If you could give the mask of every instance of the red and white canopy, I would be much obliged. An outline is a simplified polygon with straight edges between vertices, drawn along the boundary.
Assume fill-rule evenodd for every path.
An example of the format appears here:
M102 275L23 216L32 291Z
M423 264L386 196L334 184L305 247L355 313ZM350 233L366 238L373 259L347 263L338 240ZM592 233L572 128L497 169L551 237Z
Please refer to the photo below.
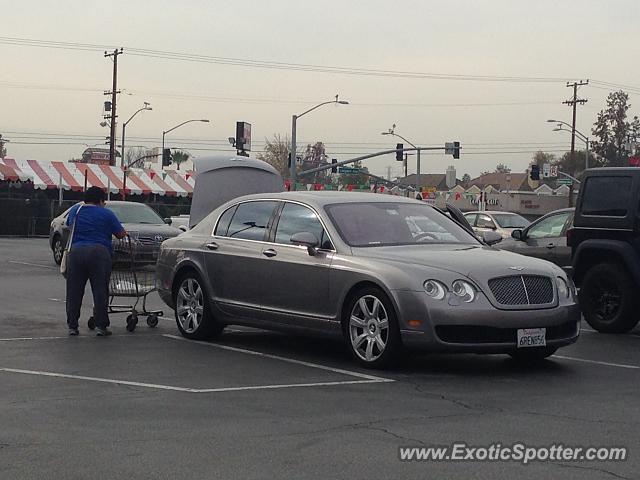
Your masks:
M125 171L122 167L80 163L53 161L21 160L10 159L6 158L0 165L0 180L32 180L35 189L56 189L61 188L65 190L82 191L86 183L87 187L95 186L105 189L109 189L113 194L120 193L125 189L127 194L139 195L152 193L162 195L183 197L192 195L195 182L193 172L189 171L182 172L173 170L169 171L159 171L148 169L129 169Z

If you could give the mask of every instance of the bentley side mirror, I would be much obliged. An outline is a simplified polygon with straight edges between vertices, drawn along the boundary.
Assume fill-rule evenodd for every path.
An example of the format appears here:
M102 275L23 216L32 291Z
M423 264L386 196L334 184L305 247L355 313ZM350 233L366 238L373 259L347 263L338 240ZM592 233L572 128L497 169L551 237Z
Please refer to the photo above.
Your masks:
M523 230L521 229L516 229L511 232L511 237L516 240L522 241L523 239Z
M298 232L291 236L290 242L295 245L308 247L307 248L309 255L313 256L316 254L316 250L319 245L319 241L315 234L308 232Z
M502 236L496 232L492 230L490 231L484 232L482 236L482 241L483 239L484 243L490 246L494 245L502 241Z

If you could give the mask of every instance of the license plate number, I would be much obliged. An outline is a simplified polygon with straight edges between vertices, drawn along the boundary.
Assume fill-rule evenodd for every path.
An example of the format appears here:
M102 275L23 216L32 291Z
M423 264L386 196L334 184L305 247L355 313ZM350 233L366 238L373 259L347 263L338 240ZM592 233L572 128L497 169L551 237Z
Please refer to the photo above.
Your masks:
M533 347L546 346L546 328L534 328L530 329L517 329L517 347L520 348Z

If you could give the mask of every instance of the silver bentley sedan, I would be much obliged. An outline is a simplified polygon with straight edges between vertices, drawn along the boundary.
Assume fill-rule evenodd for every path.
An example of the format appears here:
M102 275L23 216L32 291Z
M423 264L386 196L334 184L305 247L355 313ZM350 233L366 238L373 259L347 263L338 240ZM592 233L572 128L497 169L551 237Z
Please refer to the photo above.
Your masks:
M238 324L268 329L329 333L342 336L355 360L368 367L382 367L393 362L404 347L416 347L430 351L493 353L506 353L521 361L538 361L551 355L559 348L578 340L580 315L574 285L561 268L545 261L495 249L488 244L498 241L488 232L482 242L447 214L414 199L368 193L316 192L286 192L241 196L219 207L191 230L163 243L157 266L159 294L174 311L180 333L189 339L210 339L220 334L227 324Z

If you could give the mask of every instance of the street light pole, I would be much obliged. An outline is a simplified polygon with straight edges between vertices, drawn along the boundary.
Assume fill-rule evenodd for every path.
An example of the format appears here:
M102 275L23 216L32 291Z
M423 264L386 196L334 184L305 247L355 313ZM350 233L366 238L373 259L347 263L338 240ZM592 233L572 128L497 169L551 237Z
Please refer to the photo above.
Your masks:
M587 136L576 129L574 129L572 125L566 122L558 120L550 119L546 121L549 123L557 123L557 128L553 131L568 131L564 129L563 130L562 125L572 129L570 133L577 135L581 140L585 142L585 169L589 169L589 146L590 140Z
M396 133L395 130L396 125L394 124L391 129L386 132L380 133L383 135L390 135L395 136L401 139L416 149L417 153L416 178L416 191L421 192L420 178L421 168L421 149L401 135ZM405 164L405 179L407 175L406 163Z
M148 102L144 102L144 106L135 112L127 121L123 123L122 130L121 154L121 167L124 166L125 148L125 130L128 123L140 112L146 110L152 110Z
M207 119L192 119L183 122L173 127L168 130L162 132L162 140L161 163L161 170L163 170L164 166L162 163L163 157L164 159L165 141L165 135L178 128L188 123L195 122L209 123L211 121Z
M297 144L297 119L324 105L331 104L349 105L349 101L339 100L339 95L335 95L335 100L323 102L311 108L300 114L292 116L291 148L291 163L290 167L291 189L295 191L296 178L297 174L296 167L297 158L296 154Z

